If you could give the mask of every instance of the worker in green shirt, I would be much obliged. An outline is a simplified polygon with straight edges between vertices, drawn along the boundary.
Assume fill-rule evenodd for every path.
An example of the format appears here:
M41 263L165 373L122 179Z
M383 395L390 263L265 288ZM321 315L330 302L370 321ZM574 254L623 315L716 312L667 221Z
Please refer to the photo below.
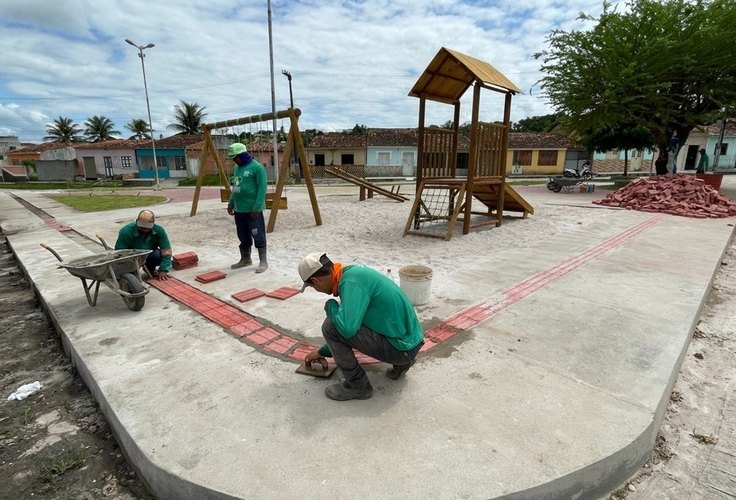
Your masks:
M701 174L707 171L709 167L709 158L704 148L699 150L701 157L700 158L697 167L696 172Z
M167 280L172 266L172 248L166 231L159 225L155 223L154 213L150 210L142 210L134 221L127 224L120 229L115 246L116 250L124 249L153 250L146 258L145 266L149 274L159 280Z
M340 302L331 298L324 305L326 317L322 325L322 333L327 344L307 354L304 360L308 367L314 361L325 362L324 357L332 357L346 379L341 383L327 387L325 391L326 396L334 400L368 399L373 395L373 389L366 373L357 360L353 349L380 361L394 365L385 372L390 379L397 380L411 368L423 343L424 333L412 304L397 284L388 277L373 269L359 265L344 265L338 262L334 263L323 253L312 253L302 259L297 269L303 282L302 292L308 287L313 287L316 291L339 297Z
M243 143L232 143L228 149L228 156L236 165L230 180L231 186L231 194L227 208L228 214L234 217L237 234L239 240L240 260L232 265L232 270L252 265L251 253L252 245L257 248L259 256L259 264L256 269L255 273L262 273L268 269L266 228L263 213L266 207L267 174L264 166L253 158Z

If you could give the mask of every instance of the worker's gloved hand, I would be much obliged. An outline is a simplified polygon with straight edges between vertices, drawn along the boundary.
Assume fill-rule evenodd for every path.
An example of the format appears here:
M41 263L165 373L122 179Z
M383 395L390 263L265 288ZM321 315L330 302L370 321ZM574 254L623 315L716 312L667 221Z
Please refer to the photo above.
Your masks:
M320 364L325 371L329 367L325 357L321 356L317 348L309 353L305 357L305 364L307 368L311 368L312 363L316 362Z
M157 279L163 281L169 279L169 275L168 271L159 271L157 277Z

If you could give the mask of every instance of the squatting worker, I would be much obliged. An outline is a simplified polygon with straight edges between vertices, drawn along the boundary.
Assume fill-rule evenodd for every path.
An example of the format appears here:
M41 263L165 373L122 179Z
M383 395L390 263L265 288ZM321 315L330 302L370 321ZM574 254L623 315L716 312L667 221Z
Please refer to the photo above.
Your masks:
M254 244L257 249L259 256L259 264L255 272L262 273L268 268L267 255L267 242L264 215L267 186L267 174L263 165L257 161L249 154L245 145L241 143L232 143L228 149L228 157L232 159L236 165L231 180L231 194L227 209L228 214L234 217L239 242L240 260L231 266L232 270L252 265L251 254L251 249Z
M394 281L376 270L360 265L345 265L332 261L323 253L311 253L301 260L298 270L303 283L302 292L308 287L313 287L316 291L339 297L340 301L330 298L324 305L326 316L321 330L327 344L305 356L306 364L331 356L344 375L345 381L325 388L326 396L334 400L367 399L373 395L373 389L366 373L357 361L353 349L393 366L385 372L390 379L397 380L414 364L417 355L424 342L424 333L413 307L408 298Z
M154 213L150 210L142 210L138 215L135 221L127 224L120 229L115 246L116 250L124 249L153 250L146 259L145 266L150 274L161 281L169 278L168 274L172 266L172 248L167 234L163 227L155 223Z

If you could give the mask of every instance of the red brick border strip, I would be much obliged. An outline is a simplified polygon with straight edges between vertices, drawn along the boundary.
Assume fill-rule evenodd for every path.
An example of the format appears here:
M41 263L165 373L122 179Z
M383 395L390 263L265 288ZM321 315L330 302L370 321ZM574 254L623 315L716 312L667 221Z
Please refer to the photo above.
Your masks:
M490 299L466 308L425 332L425 342L419 353L425 353L454 338L460 333L474 328L495 314L615 248L662 220L667 215L659 214L601 243L546 270L539 272L496 295ZM243 311L175 278L171 278L165 281L149 280L150 285L221 326L233 335L268 354L301 362L307 354L318 347L283 334L272 327L267 326ZM298 289L283 287L267 295L279 298L279 292L286 298L298 293ZM372 364L380 362L357 351L355 356L361 364ZM256 289L249 289L233 295L236 300L238 295L259 292L264 293ZM219 270L204 274L220 273Z

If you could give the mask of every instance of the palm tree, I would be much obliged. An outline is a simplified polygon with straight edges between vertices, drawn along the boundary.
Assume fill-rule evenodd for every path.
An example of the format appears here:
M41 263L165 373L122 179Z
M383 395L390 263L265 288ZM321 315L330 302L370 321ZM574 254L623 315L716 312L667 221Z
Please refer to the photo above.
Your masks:
M95 115L90 118L84 123L85 127L84 132L88 141L95 142L105 141L116 138L113 136L121 133L114 129L114 124L110 119L104 116L99 116Z
M134 134L128 139L151 139L150 131L148 123L143 119L132 119L130 123L129 123L124 126Z
M82 129L70 118L66 118L59 116L59 118L54 120L52 124L47 124L46 131L48 135L43 138L44 141L49 142L80 142L84 140L81 135Z
M175 123L168 125L167 128L175 130L179 133L186 134L198 134L202 133L200 127L202 123L202 119L206 116L205 107L201 107L195 103L187 103L181 99L180 104L174 106L175 118Z

